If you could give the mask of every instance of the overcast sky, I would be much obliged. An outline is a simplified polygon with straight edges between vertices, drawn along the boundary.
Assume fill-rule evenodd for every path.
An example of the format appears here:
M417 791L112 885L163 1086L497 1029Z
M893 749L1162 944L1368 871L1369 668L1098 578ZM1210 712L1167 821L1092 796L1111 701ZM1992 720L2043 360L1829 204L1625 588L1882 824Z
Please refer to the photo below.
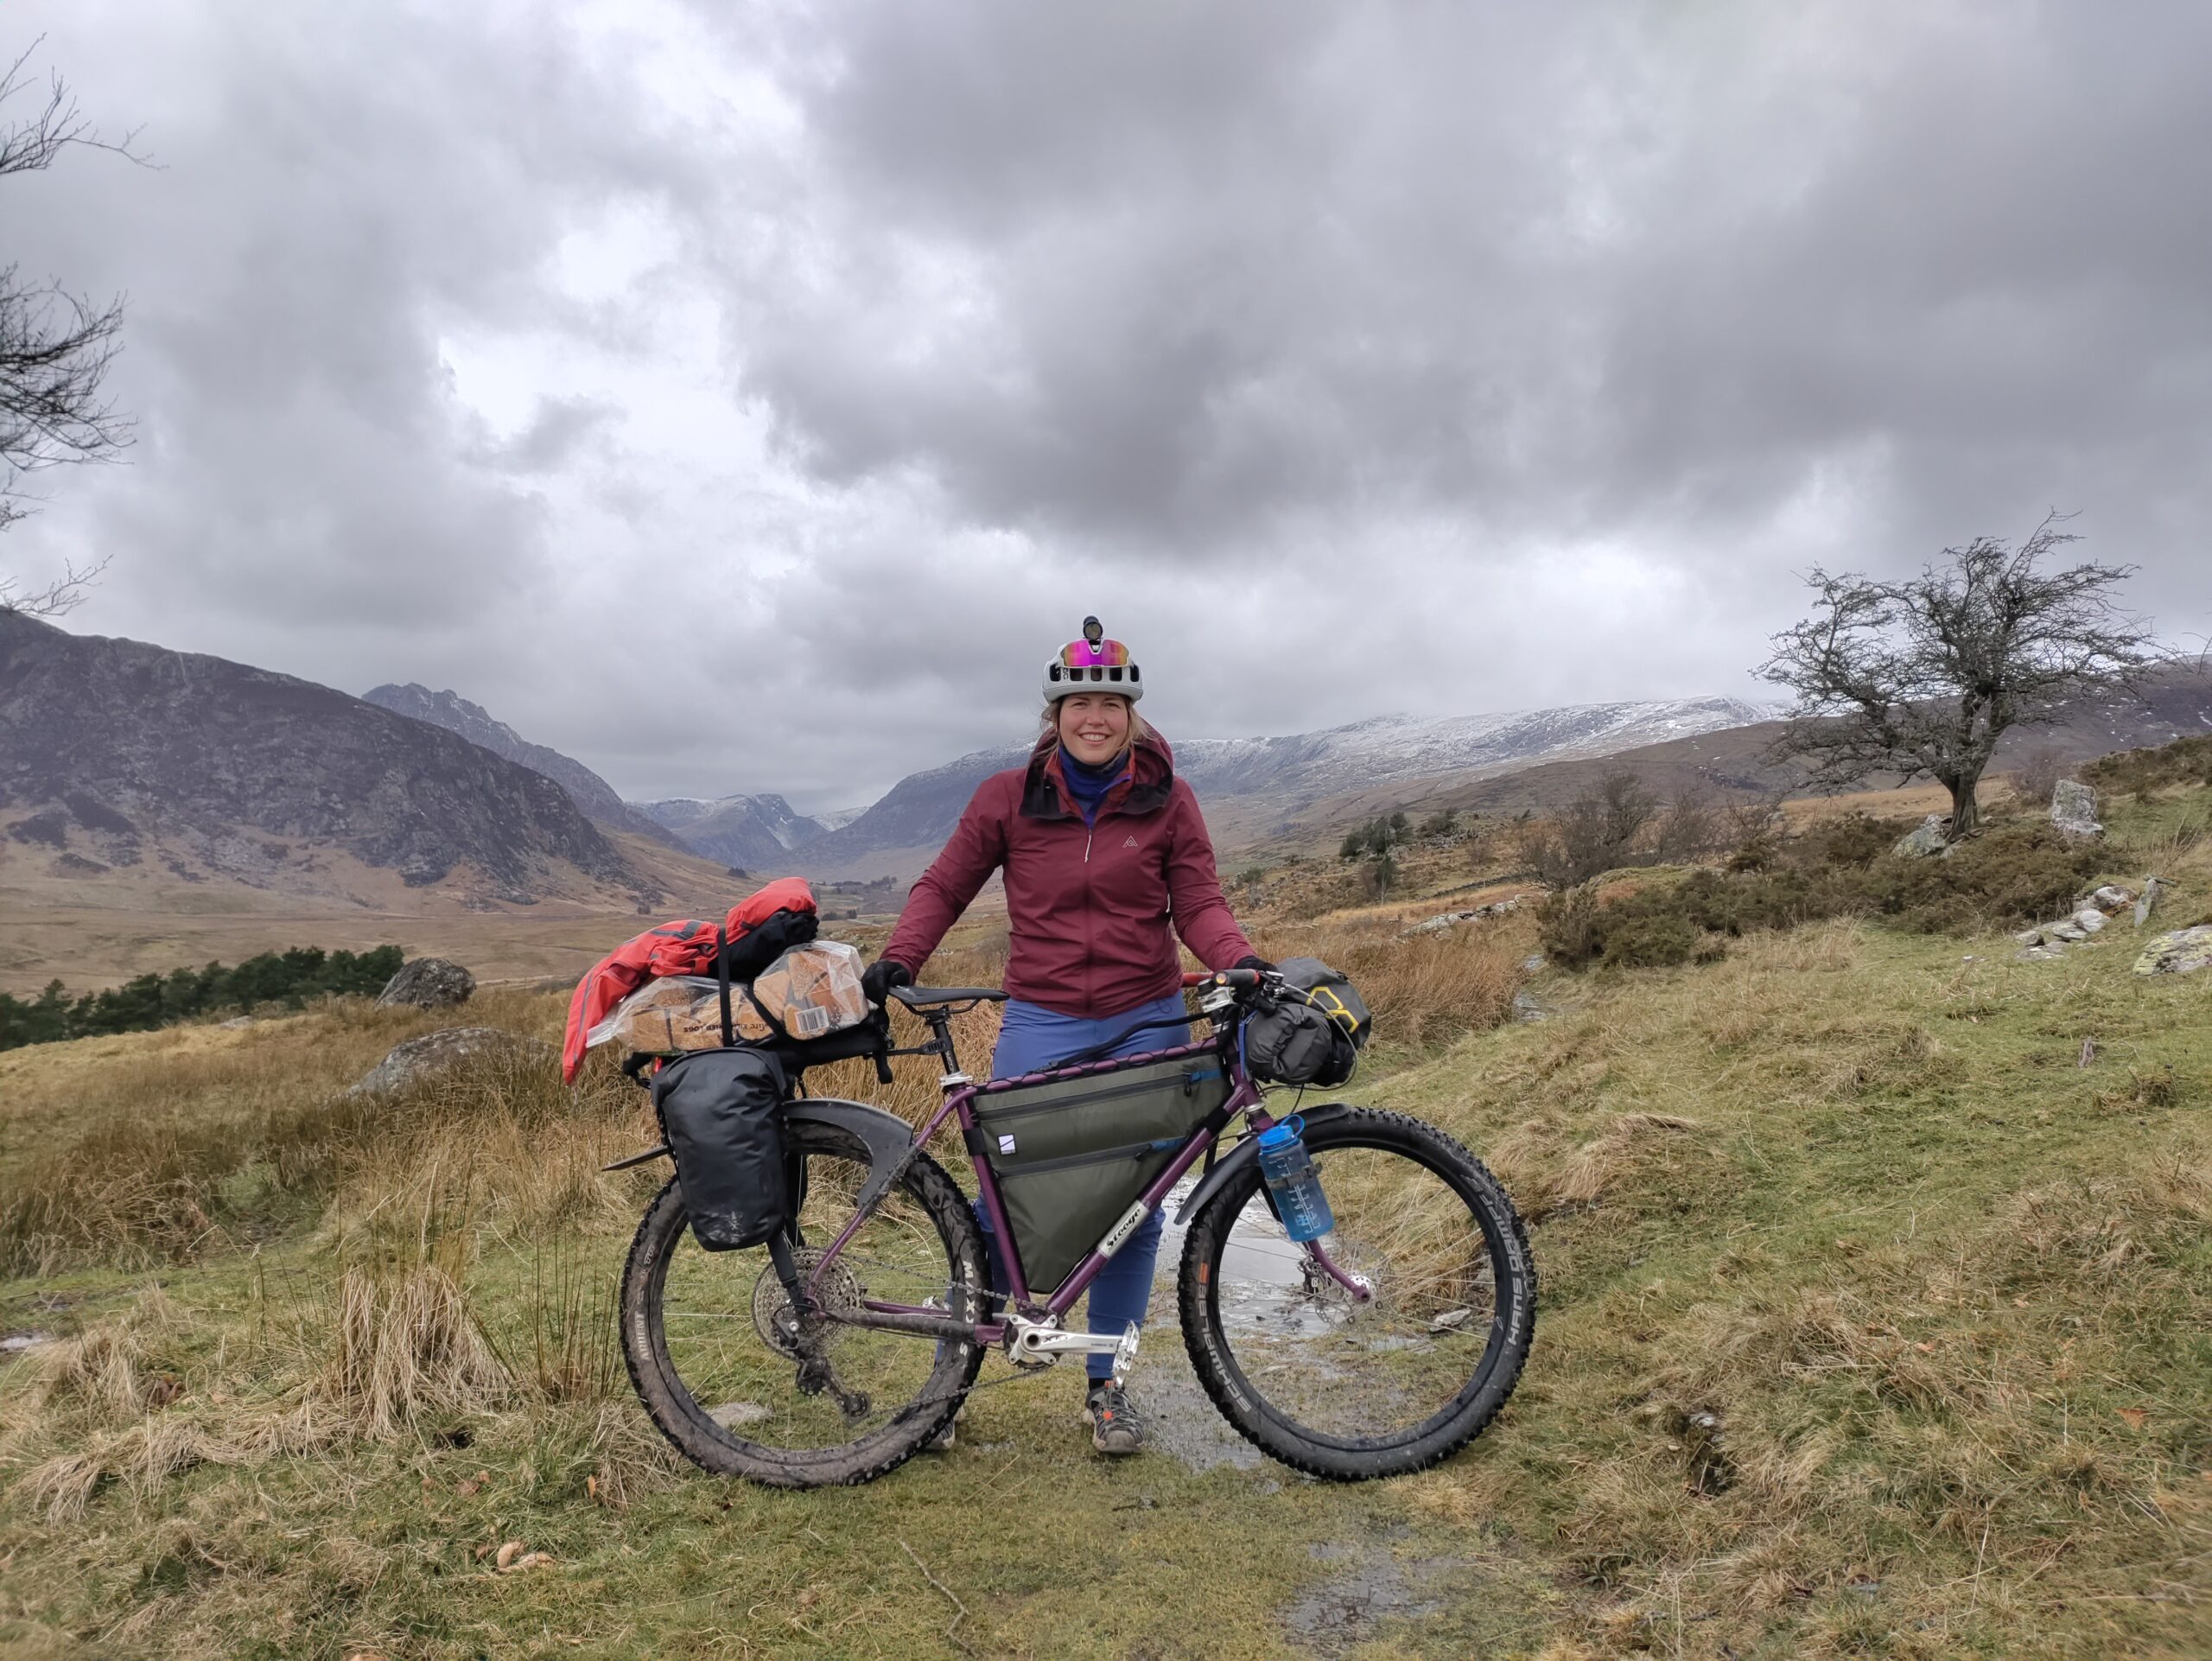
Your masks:
M14 0L0 10L0 57L30 44L106 128L138 127L153 169L88 151L0 188L0 260L130 304L115 393L139 421L129 466L45 475L48 506L0 538L0 567L40 581L70 555L113 557L104 586L66 626L226 655L359 691L387 678L453 688L637 796L779 789L804 808L864 803L906 771L1031 732L1042 663L1091 611L1134 647L1169 736L1297 731L1395 710L1435 715L1758 688L1745 672L1798 611L1808 565L1897 570L1979 533L2023 538L2050 506L2077 511L2088 555L2143 568L2132 597L2173 640L2212 630L2212 9L2201 4L1694 3L1568 6L962 3L518 5Z

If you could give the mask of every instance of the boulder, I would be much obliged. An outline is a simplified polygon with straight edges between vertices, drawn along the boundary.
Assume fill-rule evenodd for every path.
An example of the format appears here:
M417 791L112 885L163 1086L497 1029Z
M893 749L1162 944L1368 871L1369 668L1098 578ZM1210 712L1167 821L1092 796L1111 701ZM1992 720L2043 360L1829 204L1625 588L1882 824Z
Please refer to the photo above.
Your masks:
M2140 898L2137 901L2133 913L2134 926L2139 928L2145 923L2158 903L2163 890L2170 886L2154 875L2145 878Z
M2071 921L2088 933L2094 934L2106 926L2107 919L2104 912L2093 906L2082 908L2073 914Z
M1522 902L1522 896L1513 895L1471 909L1449 912L1430 918L1402 932L1400 939L1427 933L1444 932L1469 921L1505 915L1516 911Z
M2041 945L2043 934L2041 925L2015 932L2012 938L2016 943L2024 947L2034 947Z
M381 1094L404 1089L462 1061L486 1058L509 1059L517 1065L553 1066L558 1059L552 1047L540 1041L489 1028L474 1027L439 1030L405 1041L396 1047L346 1093L352 1096Z
M2187 973L2212 966L2212 925L2202 925L2169 932L2152 939L2146 945L2133 966L2135 973L2145 975Z
M2096 818L2096 797L2094 790L2075 780L2061 780L2055 787L2050 810L2051 823L2061 834L2070 837L2096 837L2102 834L2103 828Z
M1941 855L1948 846L1947 830L1948 816L1930 812L1917 828L1899 840L1892 849L1892 855L1902 857L1918 857Z
M454 1007L465 1002L472 995L475 983L470 971L460 964L438 958L421 958L406 962L386 984L376 1001L379 1007L408 1006L427 1009Z
M2107 914L2115 913L2133 904L2137 897L2134 892L2121 885L2108 884L2099 887L2088 897L2089 904Z
M2061 942L2069 944L2077 943L2088 938L2087 931L2068 920L2046 926L2042 932L2046 943Z

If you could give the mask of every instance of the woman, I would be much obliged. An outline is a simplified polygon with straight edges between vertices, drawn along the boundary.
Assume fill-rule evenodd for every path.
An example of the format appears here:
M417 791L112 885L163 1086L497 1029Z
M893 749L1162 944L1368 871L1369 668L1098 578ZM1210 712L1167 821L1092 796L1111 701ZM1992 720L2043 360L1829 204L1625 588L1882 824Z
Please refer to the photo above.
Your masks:
M1010 926L1002 1023L993 1065L994 1079L1022 1075L1117 1036L1136 1022L1184 1015L1175 935L1210 969L1264 965L1238 927L1220 890L1211 845L1190 785L1174 776L1170 748L1134 711L1143 684L1127 648L1087 617L1083 639L1068 644L1045 669L1044 729L1026 766L994 775L978 788L944 849L914 888L896 927L866 978L870 997L880 1003L890 986L909 983L995 869L1003 869ZM1144 1319L1163 1219L1156 1212L1109 1263L1088 1291L1090 1332L1116 1334ZM1109 1454L1134 1454L1144 1442L1143 1423L1110 1380L1110 1357L1089 1357L1086 1410L1096 1449ZM1107 1054L1133 1054L1187 1041L1187 1027L1141 1030Z

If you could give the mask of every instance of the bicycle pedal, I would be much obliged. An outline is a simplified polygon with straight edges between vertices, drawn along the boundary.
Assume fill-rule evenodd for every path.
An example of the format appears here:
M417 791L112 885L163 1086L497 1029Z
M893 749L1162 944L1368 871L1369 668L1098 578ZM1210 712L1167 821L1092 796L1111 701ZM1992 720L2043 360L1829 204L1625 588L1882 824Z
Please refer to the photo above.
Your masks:
M1127 1327L1114 1352L1110 1380L1114 1389L1120 1390L1125 1386L1127 1377L1137 1356L1140 1340L1140 1328L1133 1321Z

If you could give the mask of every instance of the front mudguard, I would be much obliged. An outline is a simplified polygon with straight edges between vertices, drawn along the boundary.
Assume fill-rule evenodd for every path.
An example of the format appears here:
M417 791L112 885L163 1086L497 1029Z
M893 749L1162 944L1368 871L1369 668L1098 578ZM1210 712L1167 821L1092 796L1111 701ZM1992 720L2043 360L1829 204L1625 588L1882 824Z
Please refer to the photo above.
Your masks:
M1186 1225L1220 1189L1257 1159L1257 1136L1247 1136L1214 1165L1176 1212L1175 1221L1179 1227ZM1307 1126L1320 1127L1354 1111L1350 1104L1330 1103L1310 1108L1300 1107L1296 1114Z

